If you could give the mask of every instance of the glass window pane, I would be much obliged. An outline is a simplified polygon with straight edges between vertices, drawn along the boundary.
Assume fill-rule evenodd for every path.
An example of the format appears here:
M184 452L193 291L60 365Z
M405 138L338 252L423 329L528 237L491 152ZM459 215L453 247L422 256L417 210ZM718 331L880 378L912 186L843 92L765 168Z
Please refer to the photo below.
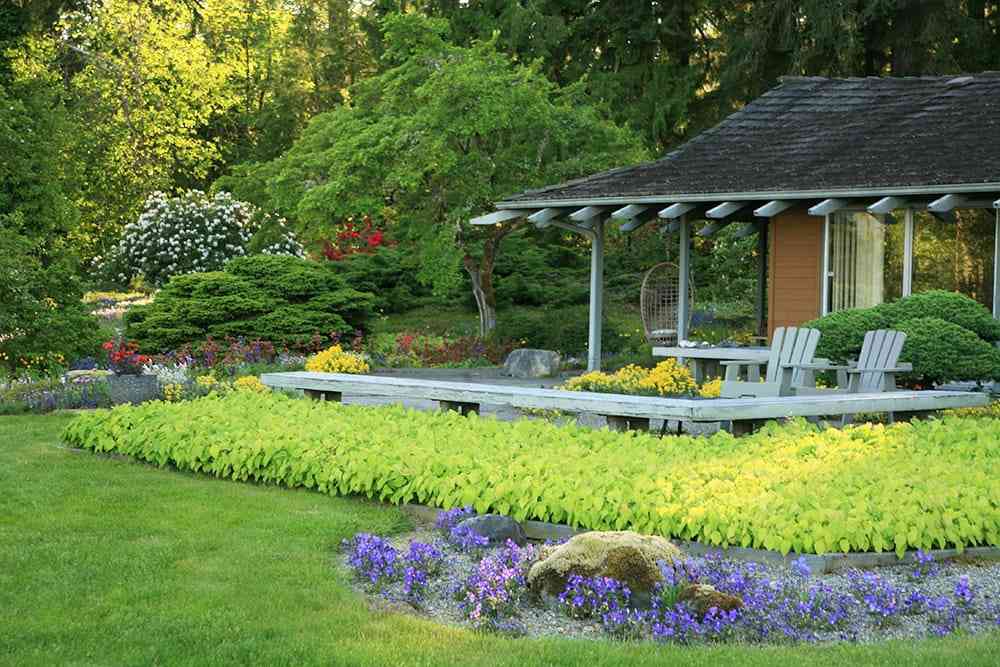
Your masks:
M839 211L830 217L828 248L828 312L854 308L870 307L899 296L901 292L903 256L903 233L902 217L881 218L862 211Z
M915 212L913 293L938 289L958 292L975 299L992 310L995 231L995 212L985 209L955 209L955 222L942 221L924 211Z

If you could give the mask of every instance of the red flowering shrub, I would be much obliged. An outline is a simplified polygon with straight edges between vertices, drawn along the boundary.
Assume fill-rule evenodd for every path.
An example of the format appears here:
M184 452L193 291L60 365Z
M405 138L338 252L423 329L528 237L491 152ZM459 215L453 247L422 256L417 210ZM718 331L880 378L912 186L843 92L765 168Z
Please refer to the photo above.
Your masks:
M105 341L102 347L107 353L110 369L118 375L136 375L141 374L143 367L150 362L150 357L138 353L138 345L133 341L127 341L120 339Z
M388 245L383 231L374 227L371 217L365 214L360 225L356 225L350 217L343 228L337 235L334 240L324 240L323 245L323 254L328 260L338 261L350 255L360 253L371 253L381 246Z

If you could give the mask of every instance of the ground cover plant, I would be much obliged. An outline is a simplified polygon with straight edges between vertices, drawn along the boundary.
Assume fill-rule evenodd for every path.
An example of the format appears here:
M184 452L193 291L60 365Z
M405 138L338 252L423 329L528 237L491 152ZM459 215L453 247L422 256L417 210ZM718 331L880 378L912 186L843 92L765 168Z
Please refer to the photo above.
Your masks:
M558 665L731 665L735 666L876 664L881 665L995 665L997 635L954 635L944 639L877 643L754 647L721 645L682 647L663 644L577 641L553 637L527 641L465 631L394 611L392 604L374 604L355 591L348 575L331 567L339 544L360 532L392 537L413 527L398 509L361 500L290 491L271 486L219 482L212 478L72 452L58 445L59 434L72 417L57 415L0 418L0 515L5 517L0 550L0 662L29 666L74 663L141 664L209 664L232 663L317 665L342 664L373 666L390 664L511 666Z
M445 508L471 504L478 510L597 529L629 529L712 544L759 547L784 552L887 551L1000 543L1000 436L1000 423L990 419L951 417L912 424L862 425L842 430L818 428L801 422L770 426L741 440L726 433L701 438L613 432L531 421L508 423L477 417L311 402L282 396L237 392L178 404L156 403L82 415L63 434L72 446L128 455L144 461L228 478L315 489L334 495L359 494L393 503L416 502Z
M555 545L518 545L511 541L493 544L484 536L475 545L452 539L455 521L473 516L471 508L439 512L436 534L422 528L399 539L362 533L342 543L343 561L364 593L408 605L435 620L505 634L535 636L606 637L618 640L646 640L674 644L732 642L744 645L828 641L870 641L896 637L944 636L957 632L988 632L1000 626L1000 566L988 563L938 562L932 553L917 551L914 562L871 570L849 569L838 573L814 574L803 557L783 566L731 560L718 551L701 558L682 555L656 563L660 580L649 590L632 590L628 584L608 576L569 573L561 587L551 591L531 586L529 571L536 562L545 559ZM710 591L719 605L695 602L692 591Z

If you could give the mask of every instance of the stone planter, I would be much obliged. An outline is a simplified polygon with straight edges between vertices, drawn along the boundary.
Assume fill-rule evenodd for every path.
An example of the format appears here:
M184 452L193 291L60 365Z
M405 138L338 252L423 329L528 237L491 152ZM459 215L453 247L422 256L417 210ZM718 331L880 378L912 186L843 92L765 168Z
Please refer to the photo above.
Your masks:
M136 404L160 398L160 389L157 377L153 375L114 375L107 378L109 386L111 402L115 404L131 403Z

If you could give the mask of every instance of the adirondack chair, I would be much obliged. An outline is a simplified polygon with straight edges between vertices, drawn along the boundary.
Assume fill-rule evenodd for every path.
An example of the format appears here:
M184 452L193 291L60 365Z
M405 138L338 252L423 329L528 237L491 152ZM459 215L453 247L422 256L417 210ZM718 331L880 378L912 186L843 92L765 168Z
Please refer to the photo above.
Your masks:
M720 364L726 368L726 376L721 388L721 397L726 398L787 396L796 393L797 387L814 387L814 371L808 366L816 362L830 363L826 360L813 358L820 336L819 330L807 328L777 327L774 332L764 382L755 381L759 376L757 363L748 361L725 361ZM742 367L747 367L748 382L739 380ZM787 367L788 373L782 370Z
M811 371L837 371L838 387L834 389L804 389L798 393L878 393L896 390L896 378L898 374L912 371L912 364L898 362L906 337L905 333L893 330L873 330L865 334L858 360L850 362L846 365L835 365L816 362L805 364L784 364L782 373L793 377L796 372Z

